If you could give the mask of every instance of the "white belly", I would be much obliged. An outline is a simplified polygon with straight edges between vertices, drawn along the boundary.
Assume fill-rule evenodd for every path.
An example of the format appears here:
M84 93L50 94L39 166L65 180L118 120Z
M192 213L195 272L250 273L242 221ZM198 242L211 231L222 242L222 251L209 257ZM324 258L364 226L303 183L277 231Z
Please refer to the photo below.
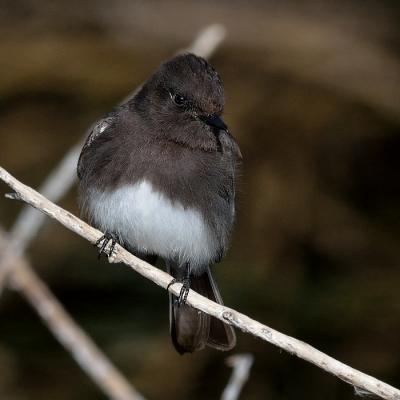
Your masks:
M113 192L99 192L93 191L87 204L88 213L93 216L96 224L101 230L118 234L121 239L141 252L158 255L163 258L182 263L189 261L193 272L206 266L215 256L218 250L213 236L208 227L203 221L203 217L197 209L186 208L179 202L172 202L161 193L156 191L148 181L143 181L131 186L126 186Z

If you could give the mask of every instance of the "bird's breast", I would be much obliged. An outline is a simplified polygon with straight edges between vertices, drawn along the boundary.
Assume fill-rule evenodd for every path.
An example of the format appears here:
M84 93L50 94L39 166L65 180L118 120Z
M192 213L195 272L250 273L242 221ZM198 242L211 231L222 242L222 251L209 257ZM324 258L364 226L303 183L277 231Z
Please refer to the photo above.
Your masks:
M182 202L170 199L164 194L159 191L148 181L143 180L134 184L127 184L112 191L100 191L96 189L91 190L87 200L86 207L88 214L92 216L93 221L101 230L116 233L124 243L143 253L153 254L180 263L190 262L193 272L199 272L214 259L219 250L217 243L201 212L197 209L183 206Z

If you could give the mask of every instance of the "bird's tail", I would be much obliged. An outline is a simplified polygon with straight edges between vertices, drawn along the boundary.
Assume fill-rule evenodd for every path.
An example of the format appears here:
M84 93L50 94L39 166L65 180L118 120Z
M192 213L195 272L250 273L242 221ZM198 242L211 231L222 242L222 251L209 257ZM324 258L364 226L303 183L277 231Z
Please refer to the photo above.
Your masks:
M188 352L192 352L203 349L207 345L223 351L232 349L236 343L236 337L233 328L220 320L194 308L186 304L179 305L174 303L177 298L169 292L170 310L170 331L172 341L177 351L181 354ZM201 276L190 276L190 288L207 298L219 304L223 305L222 299L210 267ZM184 269L174 267L173 263L167 262L167 268L169 273L176 279L181 279L184 273Z

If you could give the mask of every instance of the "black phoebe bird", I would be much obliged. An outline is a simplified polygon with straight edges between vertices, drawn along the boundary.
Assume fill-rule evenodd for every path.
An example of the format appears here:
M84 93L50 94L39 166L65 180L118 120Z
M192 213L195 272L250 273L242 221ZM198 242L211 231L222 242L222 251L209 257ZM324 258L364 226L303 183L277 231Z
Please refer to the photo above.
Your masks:
M101 253L109 240L116 242L137 256L154 264L158 256L166 261L168 271L174 278L170 285L178 281L184 284L178 299L170 293L170 317L172 342L180 354L202 349L207 345L220 350L228 350L234 347L236 340L234 328L184 303L190 288L221 305L222 300L211 270L211 263L220 261L227 249L233 226L235 213L234 205L235 181L240 150L221 118L224 104L224 93L219 75L207 60L189 53L177 56L165 62L148 80L134 97L125 104L112 110L94 127L81 152L77 170L80 180L79 201L90 222L106 234L97 243L103 242Z

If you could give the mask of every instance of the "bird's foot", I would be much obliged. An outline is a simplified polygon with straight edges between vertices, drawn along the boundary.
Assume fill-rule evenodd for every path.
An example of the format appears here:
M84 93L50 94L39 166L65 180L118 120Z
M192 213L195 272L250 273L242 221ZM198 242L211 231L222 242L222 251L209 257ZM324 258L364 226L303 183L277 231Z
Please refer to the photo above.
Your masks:
M171 286L176 283L182 283L182 288L181 288L179 296L175 299L172 305L174 306L177 305L178 307L185 304L189 293L190 287L190 279L189 277L186 277L182 278L175 278L168 284L167 289L168 290L170 286Z
M115 246L118 242L118 238L116 234L108 232L106 232L95 242L94 246L100 247L98 255L98 259L100 259L102 253L106 254L107 257L111 257L113 254L115 250ZM106 252L105 249L107 245L111 240L111 244L109 249L109 253Z

